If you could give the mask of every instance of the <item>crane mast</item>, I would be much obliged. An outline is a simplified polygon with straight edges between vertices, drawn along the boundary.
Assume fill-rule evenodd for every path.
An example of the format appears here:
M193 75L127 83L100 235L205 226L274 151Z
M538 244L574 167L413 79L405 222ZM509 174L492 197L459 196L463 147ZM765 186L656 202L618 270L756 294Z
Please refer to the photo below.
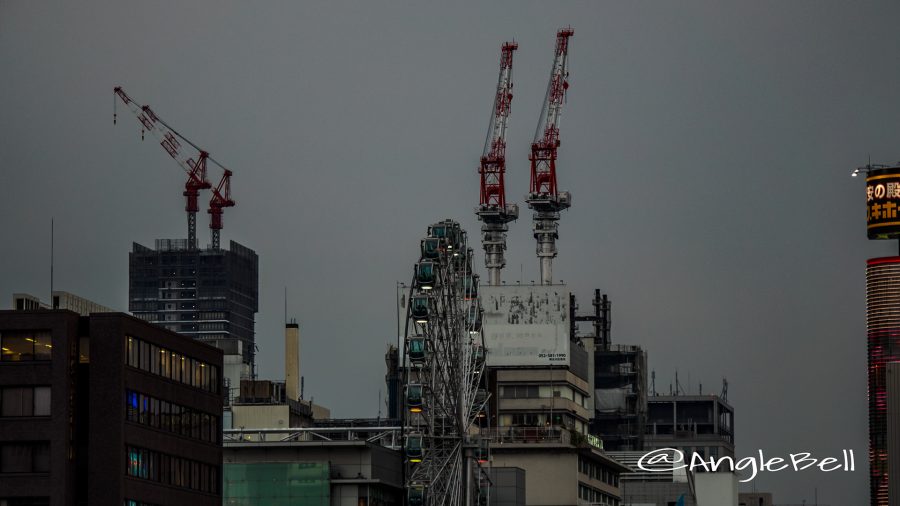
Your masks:
M159 140L160 144L188 175L183 194L186 199L185 209L187 213L188 231L188 248L192 250L197 249L196 224L196 215L199 210L199 191L212 188L213 194L209 209L213 248L219 249L219 232L222 227L222 211L224 207L233 207L235 203L230 196L230 171L209 156L208 152L202 149L180 134L160 118L149 106L139 104L120 87L114 87L114 124L117 118L115 110L115 96L134 113L142 127L142 140L145 132L149 132ZM218 186L213 188L207 177L207 164L208 160L223 170L223 176ZM196 159L192 156L195 152Z
M529 208L533 210L533 230L537 245L537 255L540 261L541 284L552 284L552 261L557 255L558 223L561 211L571 206L571 196L569 192L559 191L557 187L556 165L557 149L560 145L559 130L562 107L568 87L568 49L569 39L574 33L570 26L557 32L554 60L542 110L529 157L531 166L530 191L526 198Z
M482 224L482 242L485 253L485 265L488 270L488 285L499 285L501 270L505 265L506 233L508 229L508 223L518 218L518 205L506 203L504 178L505 168L506 134L512 98L512 73L513 53L518 47L517 42L505 42L501 48L500 70L492 112L479 169L480 179L480 203L476 213Z

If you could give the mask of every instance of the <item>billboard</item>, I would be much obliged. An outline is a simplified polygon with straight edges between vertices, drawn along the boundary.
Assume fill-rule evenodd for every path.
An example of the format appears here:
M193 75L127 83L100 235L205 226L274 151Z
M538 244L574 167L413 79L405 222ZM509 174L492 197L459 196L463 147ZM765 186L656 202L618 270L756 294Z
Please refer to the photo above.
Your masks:
M900 198L900 167L877 168L867 172L866 181L867 215L867 234L869 239L889 239L900 238Z
M570 293L564 285L507 285L503 286L479 286L483 310L483 328L487 357L487 365L492 367L515 366L546 366L555 365L568 366L570 361L569 348L570 315L569 311Z

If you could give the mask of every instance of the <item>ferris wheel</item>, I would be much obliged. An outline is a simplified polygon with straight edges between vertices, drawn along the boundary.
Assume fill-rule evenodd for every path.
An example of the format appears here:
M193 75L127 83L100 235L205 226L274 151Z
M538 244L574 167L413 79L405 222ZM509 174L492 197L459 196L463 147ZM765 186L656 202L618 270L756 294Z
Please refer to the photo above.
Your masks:
M467 246L466 233L456 221L446 220L429 226L427 236L420 242L420 259L415 265L406 305L405 337L403 366L404 378L405 482L408 506L466 506L487 503L486 475L480 467L488 460L488 444L480 436L480 420L483 416L488 397L483 385L485 350L481 327L482 310L478 292L478 276L472 272L473 250Z

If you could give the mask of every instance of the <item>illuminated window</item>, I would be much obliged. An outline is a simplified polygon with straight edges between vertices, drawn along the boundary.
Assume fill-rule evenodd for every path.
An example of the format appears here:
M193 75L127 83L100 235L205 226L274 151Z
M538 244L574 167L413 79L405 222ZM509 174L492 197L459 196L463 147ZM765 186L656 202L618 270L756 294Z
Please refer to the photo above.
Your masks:
M52 347L49 331L5 331L0 334L0 361L5 362L33 361L42 360L50 360Z

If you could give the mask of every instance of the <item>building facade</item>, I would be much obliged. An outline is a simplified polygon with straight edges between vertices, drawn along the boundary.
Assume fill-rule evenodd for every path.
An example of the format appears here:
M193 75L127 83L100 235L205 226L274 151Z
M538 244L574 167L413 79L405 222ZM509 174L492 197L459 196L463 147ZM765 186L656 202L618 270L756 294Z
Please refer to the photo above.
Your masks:
M221 505L221 351L120 313L98 313L85 317L69 311L41 310L37 311L0 311L0 502L6 506L57 506L102 504L131 506L172 504Z
M249 374L237 374L232 376L252 376L255 359L255 314L258 310L258 255L252 250L231 240L229 249L190 249L186 239L168 240L158 239L154 249L135 243L129 257L129 309L136 317L220 348L228 355L240 354Z
M571 432L558 429L525 429L513 431L499 429L500 433L492 439L490 453L491 468L517 467L525 471L525 492L526 504L535 506L576 505L590 504L618 506L623 505L619 479L620 474L631 470L584 441L575 441Z
M638 346L630 345L611 345L607 339L605 347L601 341L597 341L591 354L592 360L593 387L591 433L595 434L603 440L605 448L611 451L639 450L644 448L644 437L647 413L647 353ZM592 340L584 340L587 344Z
M404 499L400 427L336 428L318 427L313 429L270 430L251 438L245 431L227 431L224 453L224 467L223 504L227 506L279 506L291 504L301 504L309 506L401 506Z
M17 293L13 294L13 309L18 310L59 309L69 310L77 313L83 316L87 316L91 313L98 313L115 312L115 310L104 306L90 300L69 292L54 290L51 295L52 299L50 304L46 304L37 297L30 294L22 293Z
M734 409L718 395L659 395L649 397L647 401L647 410L648 414L645 438L645 450L652 450L664 448L674 448L682 451L687 460L695 453L704 458L734 457Z
M900 361L900 256L868 259L866 271L866 292L868 359L869 446L871 504L880 506L889 504L889 465L887 391L887 365L891 362Z

